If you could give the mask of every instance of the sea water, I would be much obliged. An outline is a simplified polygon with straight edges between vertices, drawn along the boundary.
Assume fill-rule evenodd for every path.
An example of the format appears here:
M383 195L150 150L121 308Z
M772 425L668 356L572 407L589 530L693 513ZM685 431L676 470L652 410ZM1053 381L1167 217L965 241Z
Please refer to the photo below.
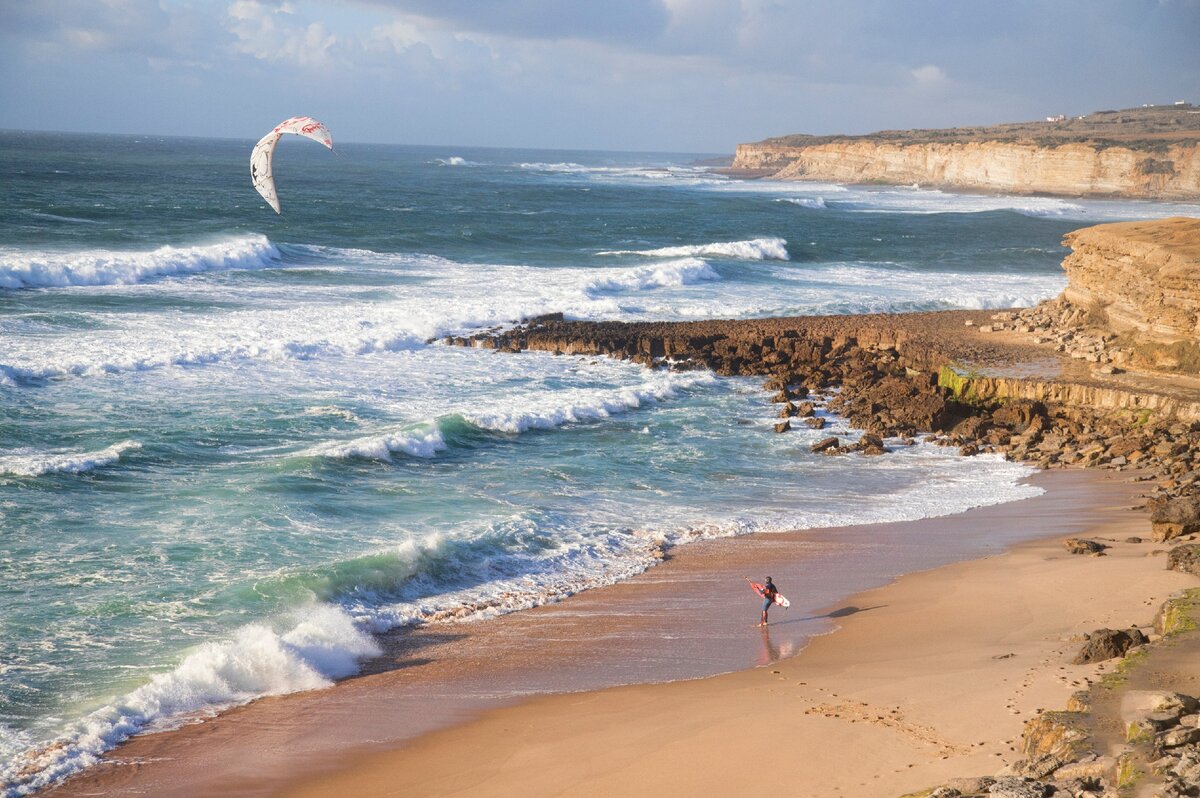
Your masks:
M627 578L653 565L663 547L706 537L928 517L1031 496L1025 466L918 445L881 458L812 456L813 430L772 435L773 411L758 381L656 371L608 359L498 353L444 346L435 339L557 311L573 319L645 320L1005 307L1033 304L1063 289L1061 235L1095 221L1200 213L1199 207L945 193L920 189L736 180L693 165L692 155L530 151L339 144L335 153L285 138L274 157L283 216L275 216L251 188L247 166L250 141L0 132L0 636L0 783L6 796L23 794L88 765L122 739L268 695L328 686L378 651L373 634L414 624L479 621Z

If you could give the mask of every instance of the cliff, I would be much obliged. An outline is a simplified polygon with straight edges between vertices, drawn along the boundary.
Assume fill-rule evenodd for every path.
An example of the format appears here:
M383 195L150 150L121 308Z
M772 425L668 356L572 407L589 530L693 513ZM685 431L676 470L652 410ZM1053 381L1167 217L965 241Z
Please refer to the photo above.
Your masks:
M1063 239L1073 250L1062 263L1069 282L1062 298L1067 302L1092 311L1114 333L1132 333L1147 340L1165 342L1200 339L1200 219L1179 217L1160 221L1105 224L1074 231Z
M814 180L855 183L913 184L1010 193L1109 196L1181 200L1200 200L1200 109L1191 106L1100 113L1061 122L1022 123L984 128L960 128L944 130L885 131L864 136L791 136L739 145L732 169L768 172L776 179Z

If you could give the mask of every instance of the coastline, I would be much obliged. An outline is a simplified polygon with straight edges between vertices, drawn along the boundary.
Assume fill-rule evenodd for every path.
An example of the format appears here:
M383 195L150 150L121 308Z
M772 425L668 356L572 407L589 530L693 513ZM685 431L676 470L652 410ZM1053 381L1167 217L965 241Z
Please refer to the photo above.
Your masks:
M1068 698L1114 669L1114 662L1070 665L1083 635L1097 627L1148 626L1160 602L1196 580L1183 574L1166 572L1153 544L1126 541L1149 526L1144 513L1118 505L1132 494L1132 485L1077 472L1060 472L1053 477L1078 482L1008 507L1003 519L986 507L984 523L1062 523L1062 502L1092 502L1078 517L1090 535L1112 546L1104 558L1067 554L1061 526L999 554L905 575L884 586L858 593L826 615L838 618L838 633L815 638L799 656L712 678L536 698L420 738L394 751L360 753L345 760L328 776L296 778L276 795L298 798L322 795L609 795L616 794L721 795L748 793L750 781L801 795L899 796L965 774L990 775L1019 758L1021 729L1028 719L1066 704Z
M264 699L201 724L133 738L94 767L43 793L49 795L144 793L270 795L283 788L345 794L370 794L365 774L392 771L374 758L411 757L445 739L452 766L463 741L506 712L526 712L556 699L530 696L556 692L567 707L579 696L608 696L630 688L579 693L618 684L674 681L646 688L654 693L715 680L693 678L732 670L733 679L793 654L811 638L810 648L819 651L845 635L820 636L839 625L851 629L892 599L874 599L875 584L858 585L853 598L822 608L804 606L805 579L837 576L820 558L838 555L839 546L873 544L887 557L886 540L916 533L946 543L965 522L982 534L994 529L998 552L1007 540L1079 534L1115 515L1125 524L1146 526L1145 515L1112 510L1128 503L1138 486L1089 472L1063 471L1035 475L1034 481L1048 488L1044 496L921 521L706 541L674 550L666 562L630 581L579 594L562 602L477 624L451 625L385 638L386 654L365 673L326 690ZM766 561L794 604L765 639L752 625L758 610L740 576L757 572ZM935 566L878 590L921 581L946 569ZM447 785L412 785L441 793ZM1062 549L1054 541L1027 545ZM974 562L995 564L1000 558L993 555ZM1157 581L1162 560L1152 567ZM422 763L420 773L435 773ZM908 679L902 669L892 676Z

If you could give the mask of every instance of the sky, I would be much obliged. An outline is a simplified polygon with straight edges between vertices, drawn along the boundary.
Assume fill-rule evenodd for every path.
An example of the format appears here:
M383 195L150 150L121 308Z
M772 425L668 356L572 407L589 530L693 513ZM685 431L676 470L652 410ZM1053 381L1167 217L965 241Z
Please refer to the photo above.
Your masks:
M740 142L793 133L864 133L882 129L988 124L1184 100L1200 104L1200 0L521 0L0 0L0 128L255 139L286 116L310 115L326 123L338 141L442 145L728 153Z

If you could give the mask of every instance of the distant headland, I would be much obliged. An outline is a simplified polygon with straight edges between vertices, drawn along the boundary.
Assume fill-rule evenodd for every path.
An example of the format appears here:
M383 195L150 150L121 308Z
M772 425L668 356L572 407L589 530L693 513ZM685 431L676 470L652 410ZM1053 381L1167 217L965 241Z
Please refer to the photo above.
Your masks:
M942 129L889 130L863 135L789 135L739 145L730 171L782 179L931 186L1012 193L1184 200L1200 200L1200 106L1182 102L1169 105L1100 111L1082 116L1052 115L1041 121Z

